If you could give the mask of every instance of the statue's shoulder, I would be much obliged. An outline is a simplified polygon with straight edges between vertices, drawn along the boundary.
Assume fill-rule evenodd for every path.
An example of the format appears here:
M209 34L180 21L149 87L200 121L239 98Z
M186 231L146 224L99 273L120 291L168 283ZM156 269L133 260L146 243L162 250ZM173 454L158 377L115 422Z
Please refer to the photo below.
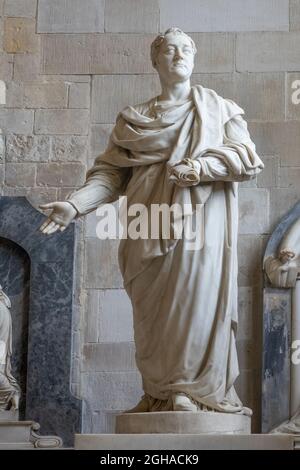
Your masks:
M194 87L198 92L201 95L207 99L211 98L211 99L215 101L224 102L233 105L238 106L236 102L229 98L226 98L217 93L214 89L207 88L199 84L194 86Z
M233 100L229 98L226 98L218 94L215 90L208 88L204 87L201 85L195 85L194 87L200 100L206 103L207 106L212 107L218 108L224 115L225 121L238 114L244 114L244 110Z

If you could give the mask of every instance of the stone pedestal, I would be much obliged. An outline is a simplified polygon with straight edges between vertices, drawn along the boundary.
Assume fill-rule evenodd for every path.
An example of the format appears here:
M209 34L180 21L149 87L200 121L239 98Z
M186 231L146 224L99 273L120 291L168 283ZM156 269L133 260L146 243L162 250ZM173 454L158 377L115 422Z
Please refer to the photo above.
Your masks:
M116 433L119 434L211 434L251 434L251 417L241 414L213 412L188 412L182 411L180 412L158 412L136 413L125 413L121 414L116 417Z
M204 450L289 450L300 449L300 439L290 435L254 434L249 435L241 434L230 435L210 434L200 434L196 435L192 434L81 434L75 434L75 450L100 450L104 451L115 450L123 450L127 451L134 450Z
M14 410L1 410L0 413L0 423L4 421L18 421L19 419L19 415L18 411Z
M39 428L40 428L39 424L32 421L10 421L0 420L0 449L27 449L40 448L54 449L62 446L62 442L60 438L56 436L42 436L38 434Z
M0 450L8 449L35 449L41 448L54 449L62 447L62 440L56 436L41 436L38 432L40 428L39 424L33 421L18 421L19 416L17 411L0 411Z

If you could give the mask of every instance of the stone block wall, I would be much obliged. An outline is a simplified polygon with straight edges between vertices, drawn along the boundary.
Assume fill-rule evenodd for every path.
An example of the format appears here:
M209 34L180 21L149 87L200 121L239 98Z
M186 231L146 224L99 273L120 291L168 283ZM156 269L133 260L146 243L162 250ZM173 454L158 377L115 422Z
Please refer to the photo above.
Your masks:
M259 431L262 311L261 298L261 258L267 238L281 217L300 197L300 105L292 102L293 87L300 78L300 0L170 0L0 0L0 120L0 169L1 195L27 195L34 205L63 198L83 182L86 169L105 146L117 113L123 106L147 99L159 92L159 83L149 58L149 46L156 34L171 26L179 26L196 40L198 50L193 81L212 88L225 97L234 99L245 109L250 131L266 166L265 171L256 180L240 185L239 288L239 314L238 347L241 372L237 386L243 401L254 409L254 430ZM74 325L74 368L72 382L74 392L84 400L83 432L108 432L112 430L114 415L117 411L134 405L142 393L140 378L135 366L131 310L117 265L117 241L98 241L95 230L97 217L92 213L85 219L78 257L83 259L81 276L78 280L81 315Z

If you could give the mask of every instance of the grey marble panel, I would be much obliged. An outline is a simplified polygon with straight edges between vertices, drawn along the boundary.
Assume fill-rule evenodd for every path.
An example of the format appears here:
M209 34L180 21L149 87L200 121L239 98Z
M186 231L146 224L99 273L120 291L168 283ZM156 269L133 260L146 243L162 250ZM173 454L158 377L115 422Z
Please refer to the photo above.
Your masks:
M20 247L26 252L30 260L30 294L29 298L26 405L25 418L41 423L41 434L55 434L62 438L65 446L72 446L75 432L81 432L81 401L75 398L70 392L73 302L74 289L75 227L73 223L65 232L45 237L38 230L45 216L32 207L24 197L0 197L0 237L7 239ZM3 259L0 263L0 273L10 272L7 262ZM17 262L14 269L15 274L7 274L6 283L11 282L17 275Z
M291 329L292 289L280 289L272 287L266 275L265 274L264 279L265 288L263 294L264 299L263 326L263 359L262 382L262 432L268 432L272 429L290 418L290 363ZM285 233L296 220L300 218L300 200L281 220L273 232L267 244L264 256L264 260L270 256L276 256L279 245Z
M286 289L264 288L264 295L263 356L262 399L262 432L266 433L284 421L289 418L290 388L290 354L291 300L291 293L290 289Z

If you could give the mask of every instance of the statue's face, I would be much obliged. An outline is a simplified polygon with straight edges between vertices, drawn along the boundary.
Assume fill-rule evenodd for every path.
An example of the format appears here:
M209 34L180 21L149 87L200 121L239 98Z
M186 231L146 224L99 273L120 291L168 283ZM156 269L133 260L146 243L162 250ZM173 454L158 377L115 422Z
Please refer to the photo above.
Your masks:
M161 78L162 78L167 82L173 83L177 81L182 81L186 80L191 76L194 66L194 53L192 45L188 37L182 35L170 33L166 36L159 49L159 52L156 59L156 68Z

